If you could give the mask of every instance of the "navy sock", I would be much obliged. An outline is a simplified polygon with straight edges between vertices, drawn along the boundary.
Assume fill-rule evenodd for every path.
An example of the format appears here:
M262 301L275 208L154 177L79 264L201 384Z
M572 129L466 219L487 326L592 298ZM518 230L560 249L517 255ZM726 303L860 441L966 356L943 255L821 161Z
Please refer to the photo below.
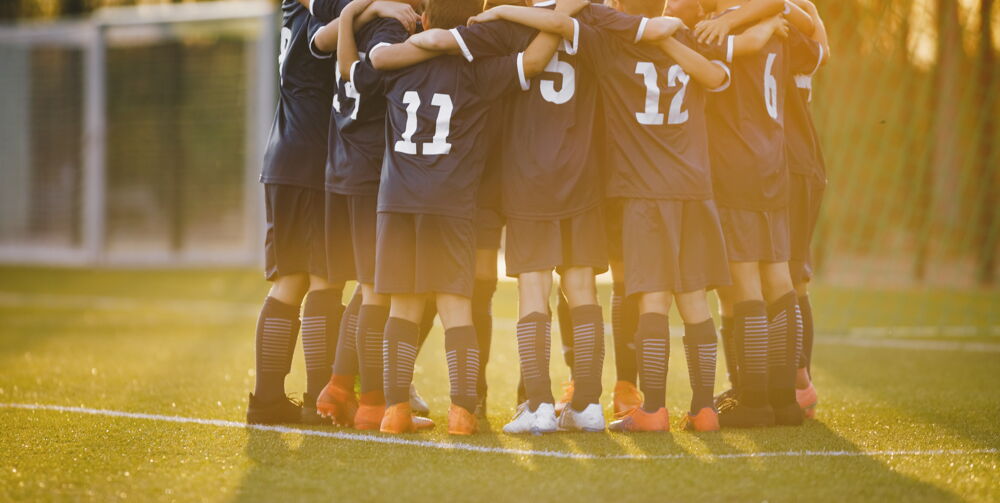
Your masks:
M759 300L739 302L734 306L733 327L733 340L738 351L739 399L746 405L752 407L762 407L768 403L767 387L768 383L768 320L764 302Z
M732 388L738 387L738 379L739 375L738 366L739 356L740 352L736 346L736 342L733 336L733 330L734 320L732 316L728 317L724 316L721 318L722 324L720 331L724 351L727 376Z
M594 403L599 403L602 390L602 385L601 381L605 351L604 344L604 331L603 314L600 305L584 305L571 309L571 317L573 325L573 339L574 357L573 361L574 391L571 405L574 410L581 411L588 405Z
M254 396L264 402L285 396L284 379L289 372L300 324L298 307L285 304L272 297L268 296L265 300L260 313L256 329L255 344L256 361L255 384Z
M487 394L486 369L490 355L493 325L492 310L492 299L496 289L497 280L480 280L474 282L472 301L472 313L473 325L475 329L481 365L477 381L477 393L481 398Z
M344 309L341 303L342 289L331 288L309 292L303 305L301 335L307 374L306 392L313 397L317 397L329 380L333 365L332 355L336 352L330 348L336 346L340 320Z
M669 341L669 321L667 316L659 313L646 313L639 316L635 340L639 361L639 386L644 396L643 409L648 412L655 412L665 406L666 382L670 348Z
M436 301L431 298L426 301L424 312L422 316L422 320L419 326L418 353L422 348L432 329L434 324L434 321L438 314L436 305Z
M558 294L557 311L557 320L559 328L564 361L569 368L571 379L575 379L574 366L574 360L573 325L569 305L563 293L559 290Z
M351 300L347 306L341 319L339 330L339 335L334 357L333 374L341 376L353 376L359 373L359 361L357 349L357 330L358 316L362 300L359 286L356 290Z
M798 368L809 369L811 375L811 360L813 347L814 333L813 317L809 295L798 297L798 302L802 319L802 327L803 331L802 342L802 348L798 363Z
M409 401L409 389L412 382L413 371L419 343L419 326L415 323L400 318L390 317L385 325L383 354L384 358L384 372L383 377L385 400L388 406Z
M547 314L534 312L520 319L517 325L517 340L521 371L521 379L523 383L530 410L534 410L542 403L554 403L549 372L551 320Z
M685 334L683 339L692 391L692 398L690 408L691 414L697 414L702 408L713 407L713 399L715 375L717 360L717 338L713 319L710 318L703 322L695 324L685 324Z
M383 335L388 317L389 307L374 305L362 305L359 312L357 332L357 345L360 367L360 393L366 393L383 389Z
M626 381L636 385L637 379L637 358L635 344L635 333L638 313L635 299L626 297L624 291L624 285L620 283L614 283L611 304L611 312L615 357L616 375L618 381Z
M475 329L472 325L471 326L454 327L445 331L445 348L449 371L450 386L450 396L452 403L467 409L470 413L474 413L478 400L477 385L480 368L480 356Z
M798 311L797 297L794 291L790 291L767 307L768 321L768 393L771 404L775 406L786 405L795 401L795 373L798 366L799 345L801 328L801 318Z

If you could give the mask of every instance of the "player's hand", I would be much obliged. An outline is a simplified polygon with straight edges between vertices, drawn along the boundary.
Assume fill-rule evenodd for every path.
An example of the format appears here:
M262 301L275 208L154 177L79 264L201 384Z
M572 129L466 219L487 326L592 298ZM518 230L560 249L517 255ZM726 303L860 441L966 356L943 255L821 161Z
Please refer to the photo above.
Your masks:
M557 0L555 11L572 16L576 14L592 2L588 0Z
M668 22L666 26L668 26L667 32L670 37L679 30L686 28L686 26L682 20L678 18L670 16L662 16L662 20L663 19Z
M730 33L732 29L725 15L714 19L703 20L697 23L694 29L694 34L700 43L711 44L721 44Z
M789 31L790 24L786 18L782 15L778 15L768 19L764 22L771 26L773 30L773 35L783 38L787 38Z
M470 27L475 24L483 23L500 20L502 19L502 15L503 9L508 6L503 5L494 7L469 18L467 23Z
M373 0L353 0L345 7L341 13L341 15L347 14L353 17L357 17L361 13L367 9L373 2Z
M410 36L407 40L416 47L428 51L433 51L438 52L447 50L446 40L453 37L448 31L440 28L432 28Z
M384 18L390 18L398 20L410 34L414 33L419 22L420 18L411 5L400 2L385 0L376 0L371 7L377 17Z

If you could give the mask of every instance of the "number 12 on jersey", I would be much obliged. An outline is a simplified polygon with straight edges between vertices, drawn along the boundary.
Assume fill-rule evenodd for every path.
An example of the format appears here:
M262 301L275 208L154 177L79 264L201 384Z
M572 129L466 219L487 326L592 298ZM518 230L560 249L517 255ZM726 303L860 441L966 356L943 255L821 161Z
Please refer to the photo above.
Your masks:
M439 108L438 114L435 123L435 131L431 142L422 143L422 154L427 155L444 155L450 152L451 144L446 141L450 131L450 122L453 111L453 101L449 95L440 93L434 93L430 104ZM421 103L420 97L416 91L406 91L403 96L402 102L407 105L406 111L407 117L404 130L401 134L402 139L395 142L394 150L401 153L415 155L417 154L417 143L413 142L412 138L418 127L418 117L417 112Z
M659 112L660 89L658 85L658 76L655 65L650 62L637 62L635 73L642 76L646 91L644 111L635 113L636 119L641 125L663 125L665 115ZM683 102L690 76L678 65L673 65L668 69L667 82L668 88L679 87L671 100L668 112L667 123L672 125L687 122L689 114L687 110L682 110Z

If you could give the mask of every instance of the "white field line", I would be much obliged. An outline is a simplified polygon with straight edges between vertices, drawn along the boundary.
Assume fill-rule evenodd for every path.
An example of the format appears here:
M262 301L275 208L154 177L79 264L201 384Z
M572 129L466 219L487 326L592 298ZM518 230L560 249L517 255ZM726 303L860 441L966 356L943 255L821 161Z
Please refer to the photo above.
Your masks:
M255 303L204 299L198 300L176 299L135 299L113 296L98 296L33 293L29 294L0 290L0 307L15 308L54 307L69 309L128 310L147 309L177 313L234 317L255 316L260 307ZM927 341L895 339L899 337L928 337L936 335L953 336L976 335L976 327L968 326L934 327L928 326L907 327L853 327L847 336L818 336L816 344L861 347L877 347L931 351L948 351L1000 353L1000 343L945 341ZM494 322L503 330L513 330L518 320L511 318L495 317ZM683 337L683 325L675 325L670 327L672 336ZM1000 326L994 326L989 328L991 335L1000 337ZM611 334L611 325L605 323L605 333ZM558 334L558 324L553 324L553 332Z
M184 417L57 405L14 403L0 403L0 408L40 411L53 411L111 417L233 428L303 435L345 440L435 449L493 454L542 457L581 460L716 460L754 458L817 457L931 456L945 455L960 456L1000 453L1000 449L990 448L971 449L893 450L853 451L785 451L719 454L697 454L685 453L654 455L633 454L601 455L547 450L515 449L483 446L458 442L454 443L410 439L391 436L378 436L336 431L327 431L291 428L282 426L252 425L232 421Z

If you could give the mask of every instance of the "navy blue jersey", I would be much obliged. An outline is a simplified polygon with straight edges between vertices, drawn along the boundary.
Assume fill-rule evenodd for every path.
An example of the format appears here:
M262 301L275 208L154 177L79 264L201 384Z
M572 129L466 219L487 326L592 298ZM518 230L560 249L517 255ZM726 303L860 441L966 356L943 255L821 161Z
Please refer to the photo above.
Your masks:
M329 110L334 91L334 78L326 60L332 56L314 51L311 44L313 36L323 25L295 0L284 0L282 4L282 22L278 63L280 83L277 109L266 148L260 182L293 185L322 190L324 186L324 169L326 157Z
M786 148L790 172L811 176L825 182L826 178L825 165L823 158L818 136L815 130L810 110L813 75L820 61L817 61L817 65L808 73L794 75L787 88L785 126Z
M662 199L710 199L713 194L705 113L706 89L690 78L683 68L657 46L625 43L613 37L606 37L598 53L602 55L600 80L606 129L609 133L604 140L606 151L606 196L613 197ZM728 67L720 60L726 56L722 50L700 44L686 30L673 35L676 40L714 60L728 72ZM718 90L722 90L729 84L728 79Z
M408 68L382 73L375 72L371 65L356 65L354 72L355 85L362 96L384 89L387 103L386 154L378 196L378 211L445 215L472 219L475 213L478 186L488 154L483 137L488 131L488 123L493 101L508 91L515 90L524 79L521 53L504 57L486 58L469 64L457 56L442 56Z
M576 14L577 28L573 40L563 42L543 73L530 80L530 92L514 94L505 100L506 128L503 135L502 162L502 204L505 215L524 219L555 219L574 215L600 204L603 196L599 156L594 139L599 75L594 47L601 42L597 30L606 30L633 42L640 38L645 18L625 14L601 5L591 4ZM505 54L526 48L537 32L520 25L506 22L492 22L457 28L454 32L467 59ZM535 5L541 7L554 7L554 1Z
M488 118L487 133L483 135L483 148L487 149L488 154L478 190L477 205L480 208L502 211L501 196L501 184L503 168L502 154L503 150L503 144L502 137L504 129L506 95L494 102Z
M328 191L348 195L377 195L381 169L385 152L386 103L379 79L375 78L367 85L372 91L361 96L354 81L358 77L376 77L374 70L368 62L368 54L372 48L382 44L392 44L405 41L409 33L396 19L380 19L368 23L357 32L356 40L359 51L359 60L352 66L352 73L357 74L358 65L369 65L363 75L355 75L348 81L341 77L337 69L338 88L330 117L329 152L326 167L326 187Z
M325 24L338 18L343 10L351 0L310 0L308 10L316 19Z
M794 28L787 39L773 36L759 52L733 58L734 35L729 36L726 44L727 56L726 61L730 64L732 83L727 90L712 95L707 103L711 161L716 202L721 206L759 211L785 208L788 198L788 176L784 129L786 89L794 74L808 71L816 66L819 55L818 44L799 43L804 36Z

